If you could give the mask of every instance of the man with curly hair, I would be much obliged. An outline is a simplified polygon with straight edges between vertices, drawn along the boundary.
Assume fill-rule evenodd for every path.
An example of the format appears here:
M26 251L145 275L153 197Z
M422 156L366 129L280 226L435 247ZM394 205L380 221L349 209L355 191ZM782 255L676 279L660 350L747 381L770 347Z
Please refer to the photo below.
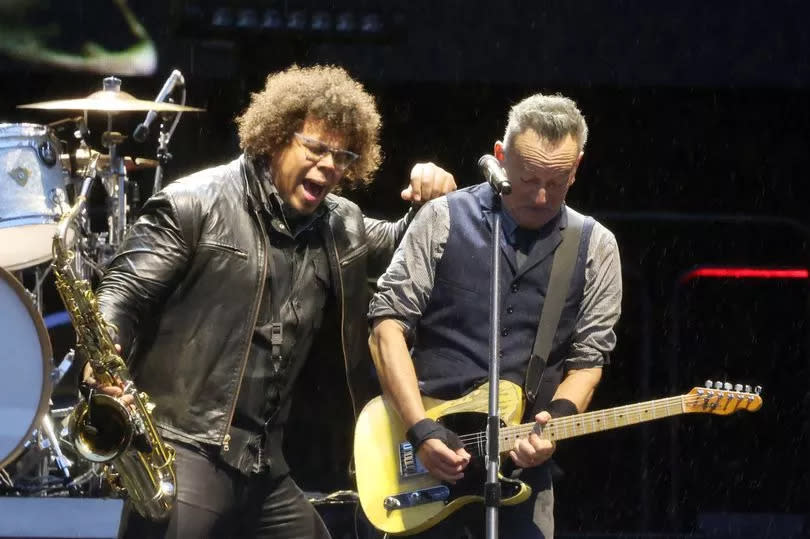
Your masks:
M286 538L329 537L326 527L291 477L282 450L282 433L292 405L290 395L302 369L317 344L326 344L335 360L342 362L355 411L372 395L367 344L367 273L384 268L412 217L411 212L396 223L365 218L355 204L331 193L342 181L349 186L369 182L382 159L378 141L380 120L373 97L341 68L326 66L304 68L295 66L270 76L237 122L243 154L233 161L174 181L147 202L97 289L102 315L118 329L115 337L131 367L137 388L146 391L157 406L153 414L162 436L177 449L178 497L168 522L151 523L132 511L126 516L125 537L263 537ZM456 188L452 175L429 162L415 166L403 198L419 203ZM108 385L100 390L120 395L120 388ZM321 337L328 329L338 337L332 341ZM85 380L93 385L92 371L85 367Z

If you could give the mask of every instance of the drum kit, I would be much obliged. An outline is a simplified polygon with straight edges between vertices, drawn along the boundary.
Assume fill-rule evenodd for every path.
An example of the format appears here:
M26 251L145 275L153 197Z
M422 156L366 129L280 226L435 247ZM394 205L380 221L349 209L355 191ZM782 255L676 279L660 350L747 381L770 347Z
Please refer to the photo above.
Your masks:
M56 365L45 319L60 320L59 313L43 317L43 286L50 271L53 238L59 220L80 193L87 194L96 181L104 190L107 231L93 231L86 211L69 239L77 274L89 279L99 275L122 241L134 214L128 194L138 193L126 173L141 169L156 169L155 190L159 189L163 166L169 161L167 146L182 112L204 110L185 105L185 88L183 83L181 104L165 101L174 87L162 90L155 101L141 100L121 90L121 79L106 77L101 90L82 98L48 101L23 105L17 107L50 111L81 111L83 115L45 125L29 123L0 123L0 373L0 494L29 496L93 494L102 488L101 471L94 464L78 461L68 442L60 434L60 422L73 408L54 409L51 390L68 371L74 359L72 350ZM121 113L148 112L147 121L159 114L161 125L157 160L121 156L120 145L127 137L113 130L113 120ZM88 114L106 114L106 129L101 136L102 152L92 148L88 142ZM73 126L72 140L64 141L57 134ZM171 76L183 81L177 70Z

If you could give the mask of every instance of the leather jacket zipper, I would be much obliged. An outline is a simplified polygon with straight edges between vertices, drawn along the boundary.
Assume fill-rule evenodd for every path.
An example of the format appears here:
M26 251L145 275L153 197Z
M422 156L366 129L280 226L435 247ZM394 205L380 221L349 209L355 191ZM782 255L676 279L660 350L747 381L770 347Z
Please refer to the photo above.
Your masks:
M238 397L241 389L241 385L250 352L250 345L248 345L241 366L236 393L233 399L226 428L226 431L221 444L224 452L228 452L230 449L229 443L231 439L230 428L238 401ZM267 260L268 254L267 245L264 245L264 252L262 273L261 277L259 290L254 307L254 312L252 322L250 326L251 330L255 327L259 315L261 299L263 295L263 291L266 284ZM257 219L262 235L262 240L267 237L261 218L254 209L254 215Z
M344 285L342 277L342 268L345 262L340 260L338 253L337 246L333 231L330 226L330 233L335 259L337 263L337 271L339 283L340 299L340 324L341 346L343 354L345 376L347 384L347 388L352 406L354 416L356 417L357 413L357 408L355 398L349 377L349 371L348 356L346 348L345 335L345 294ZM356 256L360 256L363 252L367 252L367 246L366 249L358 249ZM355 259L354 255L349 261Z
M339 265L341 268L349 265L353 261L361 256L367 254L369 249L367 245L363 245L350 254L352 255L341 260L339 260Z

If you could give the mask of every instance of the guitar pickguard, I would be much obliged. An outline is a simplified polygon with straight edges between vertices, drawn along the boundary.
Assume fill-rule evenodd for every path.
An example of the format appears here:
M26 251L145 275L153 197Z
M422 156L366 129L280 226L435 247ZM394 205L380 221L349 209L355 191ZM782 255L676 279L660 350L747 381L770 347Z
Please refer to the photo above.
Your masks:
M440 417L437 421L460 436L465 443L465 448L472 456L470 463L464 471L464 477L455 484L441 482L445 489L441 496L431 491L423 492L417 489L396 494L404 498L408 496L419 500L419 504L437 501L449 502L467 496L482 496L486 476L485 437L475 434L485 432L488 415L477 412L461 412ZM410 443L404 442L399 445L400 477L401 481L428 473L414 452ZM504 478L501 483L503 501L507 501L521 492L522 483ZM408 503L407 507L417 505ZM501 421L501 427L506 425Z

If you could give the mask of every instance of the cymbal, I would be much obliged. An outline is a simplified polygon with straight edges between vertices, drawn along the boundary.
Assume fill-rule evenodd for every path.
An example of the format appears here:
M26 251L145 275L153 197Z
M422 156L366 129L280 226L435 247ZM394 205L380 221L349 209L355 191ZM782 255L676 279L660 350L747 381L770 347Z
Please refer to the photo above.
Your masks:
M103 154L93 150L88 151L88 149L78 148L74 155L74 159L77 170L85 169L93 158L97 158L96 167L102 169L109 166L110 162L109 154ZM125 169L130 172L132 171L157 167L159 161L145 158L134 158L123 156ZM70 154L61 154L60 157L63 167L70 169Z
M191 111L204 111L205 109L172 103L158 102L138 99L125 91L115 91L103 90L95 92L84 98L47 101L20 105L16 108L50 110L73 110L107 112L126 112L145 111L168 112Z

